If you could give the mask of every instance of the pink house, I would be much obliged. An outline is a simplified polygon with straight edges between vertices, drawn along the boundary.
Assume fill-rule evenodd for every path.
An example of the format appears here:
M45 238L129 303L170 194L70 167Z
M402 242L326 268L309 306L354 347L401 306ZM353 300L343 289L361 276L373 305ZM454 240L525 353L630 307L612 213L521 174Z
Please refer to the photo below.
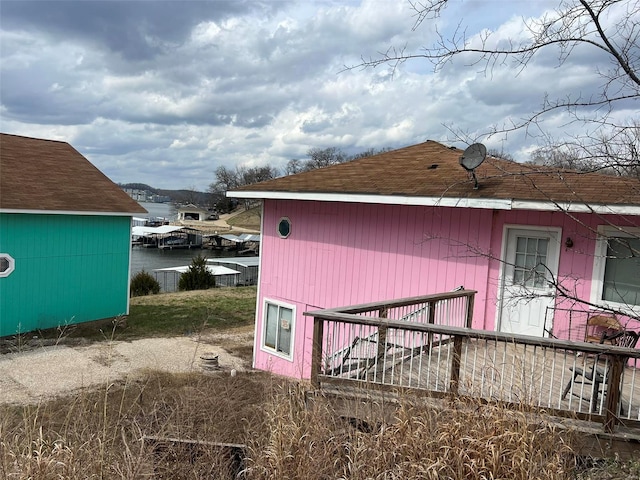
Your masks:
M476 170L478 188L458 162L463 152L432 141L343 164L251 185L228 193L230 197L263 199L261 260L257 304L254 367L291 377L310 378L313 319L305 316L304 311L451 291L461 286L477 292L473 306L473 328L533 336L584 340L587 318L599 312L613 313L624 327L640 331L640 180L592 173L587 174L522 164L490 157Z

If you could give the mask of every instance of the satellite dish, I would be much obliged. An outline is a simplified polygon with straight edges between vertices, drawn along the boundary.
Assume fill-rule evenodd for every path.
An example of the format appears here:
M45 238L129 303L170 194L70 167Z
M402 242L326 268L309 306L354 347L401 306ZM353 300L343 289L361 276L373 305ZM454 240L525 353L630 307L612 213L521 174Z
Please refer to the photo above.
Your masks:
M478 182L475 173L475 169L481 165L485 159L487 154L486 147L480 143L475 143L466 148L459 160L460 165L468 172L470 173L474 180L474 189L478 189Z

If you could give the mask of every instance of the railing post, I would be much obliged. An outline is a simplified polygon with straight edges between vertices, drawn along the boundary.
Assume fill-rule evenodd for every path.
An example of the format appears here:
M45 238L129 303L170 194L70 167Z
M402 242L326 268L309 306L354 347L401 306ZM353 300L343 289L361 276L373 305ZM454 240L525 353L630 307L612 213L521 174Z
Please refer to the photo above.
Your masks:
M467 306L466 327L468 328L472 328L472 324L473 314L474 303L475 293L471 293L467 298Z
M428 303L428 308L427 323L430 324L434 324L435 322L436 302L432 301L431 301L429 302Z
M428 306L428 310L427 323L430 324L435 324L436 302L429 302ZM428 340L427 347L430 352L433 347L433 333L429 332L428 335Z
M611 359L612 364L608 374L606 392L606 396L604 400L605 404L605 409L604 430L608 433L613 433L613 432L618 421L618 412L620 401L620 391L622 374L624 369L625 358L617 355Z
M449 388L450 393L457 394L459 386L460 374L462 347L463 340L462 336L458 335L454 337L453 346L453 351L451 369L451 374Z
M378 326L378 338L376 359L375 360L376 364L375 368L376 374L376 380L383 376L384 360L386 354L387 326ZM386 307L379 310L379 318L386 319L388 315L388 310Z
M324 320L318 317L314 317L313 341L312 344L311 373L311 383L314 388L320 388L320 382L319 378L322 362L322 348L323 340Z

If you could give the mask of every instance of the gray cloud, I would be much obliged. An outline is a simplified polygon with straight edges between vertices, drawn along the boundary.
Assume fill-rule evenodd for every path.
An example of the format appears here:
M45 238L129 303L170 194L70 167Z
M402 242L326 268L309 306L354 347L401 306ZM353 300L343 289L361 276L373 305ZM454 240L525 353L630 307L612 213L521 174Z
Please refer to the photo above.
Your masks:
M29 1L21 0L4 0L2 4L2 28L8 30L38 30L53 39L76 39L106 48L121 55L129 61L148 60L168 50L172 45L179 44L189 35L195 23L205 21L220 21L239 15L269 15L281 8L285 8L288 2L256 2L244 0L155 1L147 0L128 1L80 0Z
M525 115L539 105L545 93L594 92L601 80L594 74L590 56L580 51L559 69L554 51L535 58L530 67L515 77L512 66L499 66L488 75L457 61L434 75L428 62L418 60L404 64L394 72L387 66L365 70L341 70L394 45L415 50L434 41L434 25L426 24L412 32L413 18L406 0L302 1L21 1L3 0L0 6L0 100L4 132L69 141L116 182L144 182L162 188L207 187L217 166L262 165L283 166L290 158L303 158L311 147L339 147L351 153L371 148L397 147L429 139L448 140L450 125L513 153L525 152L533 141L515 133L506 138L483 138L490 124ZM504 37L515 31L513 15L495 14L496 4L473 4L473 26L488 26ZM535 8L519 1L512 8Z

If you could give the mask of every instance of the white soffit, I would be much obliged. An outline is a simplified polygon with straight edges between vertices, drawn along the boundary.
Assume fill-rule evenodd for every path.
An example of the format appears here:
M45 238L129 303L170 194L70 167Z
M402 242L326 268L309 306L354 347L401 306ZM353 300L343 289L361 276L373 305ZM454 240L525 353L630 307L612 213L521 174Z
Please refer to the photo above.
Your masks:
M485 198L424 197L417 197L385 195L292 192L253 191L228 191L226 197L239 198L320 201L333 202L384 204L399 205L432 206L505 210L521 210L564 211L582 213L640 215L640 205L612 205L573 203L568 202L558 203L547 201L536 201L505 199Z

